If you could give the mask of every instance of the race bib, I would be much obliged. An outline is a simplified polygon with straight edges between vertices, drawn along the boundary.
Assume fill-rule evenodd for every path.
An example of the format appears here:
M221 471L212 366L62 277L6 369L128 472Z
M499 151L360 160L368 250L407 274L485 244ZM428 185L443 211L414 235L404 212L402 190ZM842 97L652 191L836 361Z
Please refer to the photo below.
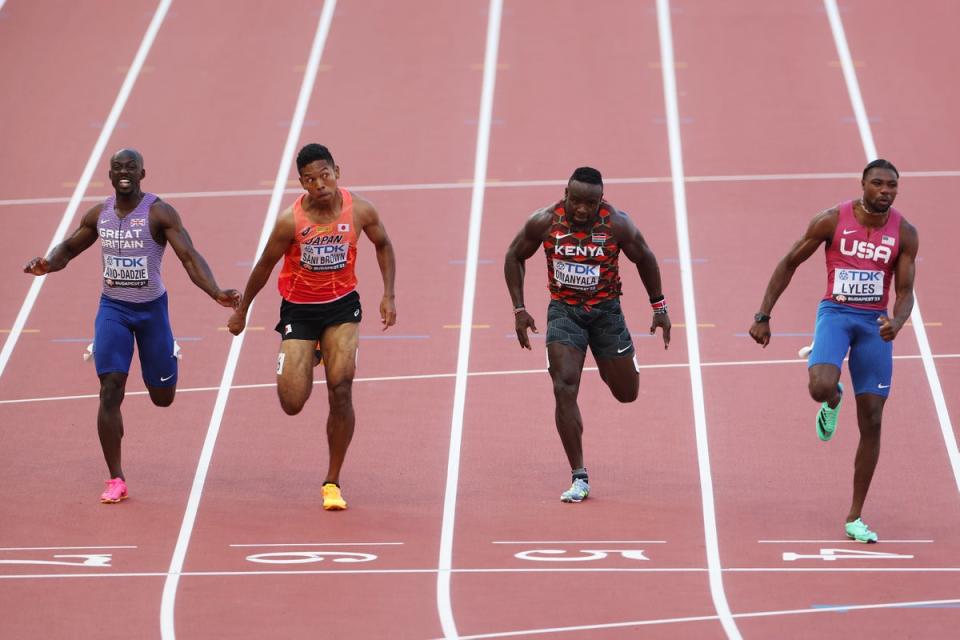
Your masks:
M104 255L104 269L103 276L106 286L111 287L140 288L148 285L148 256L126 256Z
M600 265L564 261L555 259L553 263L554 279L557 284L566 287L584 290L592 290L598 287L600 275Z
M845 269L837 268L834 274L834 282L832 294L835 301L842 303L877 303L882 299L884 286L884 273L880 271Z
M301 244L301 253L300 264L302 268L312 271L319 271L340 270L346 266L349 247L348 243L340 244Z

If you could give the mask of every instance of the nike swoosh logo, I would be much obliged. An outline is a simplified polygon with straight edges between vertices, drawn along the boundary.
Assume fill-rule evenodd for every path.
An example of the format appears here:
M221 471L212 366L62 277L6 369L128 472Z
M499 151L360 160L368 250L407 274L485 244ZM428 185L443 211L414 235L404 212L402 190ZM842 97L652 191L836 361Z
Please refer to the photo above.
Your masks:
M885 385L879 384L876 386L880 389L885 389L890 387L892 385Z
M565 234L558 234L556 237L557 240L561 240L562 239L573 235L573 233L569 233Z
M856 229L852 230L848 230L846 229L842 231L843 235L848 235L857 231Z
M161 377L159 381L164 382L171 379L172 378L174 374L172 374L170 375L165 377Z
M630 349L632 347L628 346L627 347L620 349L617 350L617 354L622 353Z

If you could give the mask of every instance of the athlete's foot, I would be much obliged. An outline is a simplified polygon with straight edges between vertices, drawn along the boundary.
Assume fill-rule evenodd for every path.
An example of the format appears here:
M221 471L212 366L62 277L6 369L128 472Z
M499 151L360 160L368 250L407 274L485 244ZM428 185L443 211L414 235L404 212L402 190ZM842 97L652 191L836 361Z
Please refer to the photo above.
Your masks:
M110 480L106 481L107 489L100 495L100 503L109 504L117 503L128 498L127 486L122 478L117 477Z
M823 402L816 416L816 429L818 437L823 441L829 441L833 436L837 426L839 412L842 401L843 385L838 383L838 387L840 398L835 407L831 408L827 402Z
M861 543L878 543L878 535L873 531L858 517L855 521L845 523L845 532L848 538Z
M587 480L583 478L575 478L570 488L561 494L560 498L562 502L571 503L580 503L588 497L590 490Z
M335 483L325 483L322 487L323 510L343 510L347 509L347 504L345 500L342 496L340 488Z

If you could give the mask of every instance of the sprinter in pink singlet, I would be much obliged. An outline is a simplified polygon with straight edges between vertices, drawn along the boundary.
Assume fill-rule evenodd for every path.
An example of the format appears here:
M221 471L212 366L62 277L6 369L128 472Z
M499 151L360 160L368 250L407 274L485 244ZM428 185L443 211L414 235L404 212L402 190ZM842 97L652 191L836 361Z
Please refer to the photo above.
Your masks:
M146 174L141 154L134 149L122 149L112 156L108 175L116 193L85 213L78 228L44 258L33 258L23 270L37 276L61 270L73 259L99 239L101 246L103 275L101 301L94 328L94 359L100 383L100 403L97 420L99 437L110 475L106 489L100 497L101 503L116 503L129 497L121 464L121 441L124 431L120 408L136 341L144 382L153 403L164 408L173 402L176 389L178 366L167 308L167 294L159 270L166 245L171 246L193 282L222 306L237 307L240 294L234 289L220 290L205 259L197 252L176 210L155 195L141 191L140 184Z
M282 339L277 365L277 389L282 409L290 416L300 412L311 394L316 352L324 364L330 409L327 421L329 463L322 489L323 509L342 510L348 506L340 490L340 472L354 431L355 419L351 389L355 372L360 320L362 315L355 271L357 240L361 230L374 244L384 289L379 309L384 331L396 322L394 295L395 261L393 248L377 211L371 203L338 186L340 171L328 149L320 144L308 144L301 149L297 157L299 180L306 192L281 214L262 254L249 276L243 302L229 319L228 328L236 336L244 330L249 306L266 283L276 263L283 259L278 285L282 297L279 322L275 327Z
M879 538L860 518L879 455L882 413L892 382L892 343L911 313L914 303L913 285L919 241L916 229L892 206L897 194L899 173L891 163L880 158L868 164L862 174L862 195L858 200L844 202L814 217L806 232L776 266L749 334L765 348L771 339L770 315L777 300L787 287L797 267L825 243L827 287L819 306L812 349L808 356L809 390L812 399L822 403L814 422L818 438L828 442L834 434L844 389L839 381L842 363L849 350L849 368L856 400L860 438L855 460L853 499L845 523L845 535L858 542L875 543ZM896 294L892 319L887 313L891 280Z

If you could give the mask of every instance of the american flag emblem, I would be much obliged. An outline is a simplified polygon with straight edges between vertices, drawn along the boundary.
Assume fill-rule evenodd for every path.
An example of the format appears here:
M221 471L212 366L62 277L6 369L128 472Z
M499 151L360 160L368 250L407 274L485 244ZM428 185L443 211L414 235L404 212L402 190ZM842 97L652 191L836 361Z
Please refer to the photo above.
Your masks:
M895 241L894 237L883 235L881 241L883 245L893 246L895 245Z
M133 218L130 222L131 227L137 226L141 227L145 226L145 218Z
M341 223L337 225L337 231L340 232L348 232L350 231L350 227L349 223Z
M596 244L602 244L606 242L607 238L607 234L603 233L593 233L592 236L592 242Z

